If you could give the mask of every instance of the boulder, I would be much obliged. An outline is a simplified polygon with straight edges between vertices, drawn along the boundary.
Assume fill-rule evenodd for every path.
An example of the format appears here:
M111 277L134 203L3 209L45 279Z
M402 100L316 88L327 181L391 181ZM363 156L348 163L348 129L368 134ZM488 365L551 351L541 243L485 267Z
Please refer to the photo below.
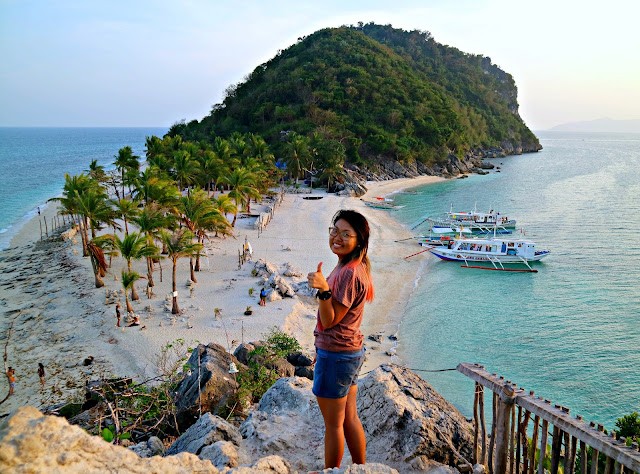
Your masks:
M303 377L313 381L314 378L314 371L313 367L309 367L297 366L296 365L294 375L298 377Z
M256 342L244 343L240 344L235 350L233 354L237 359L240 362L245 365L248 365L249 361L249 353L255 350L256 346L257 347L263 344L259 341L254 341Z
M167 455L173 455L182 452L186 452L199 455L204 448L213 444L219 441L230 442L239 447L242 441L242 438L237 428L232 425L221 418L210 413L203 413L196 423L187 429L171 446L167 451Z
M472 425L457 409L443 398L424 380L408 369L387 363L379 367L359 381L358 412L364 427L368 443L367 447L368 459L394 467L402 472L409 470L422 471L433 461L456 466L460 461L454 455L446 442L450 443L467 459L471 459L473 442Z
M287 277L300 277L304 276L303 272L298 269L291 264L289 263L285 263L283 267L283 271L282 274Z
M206 446L202 449L199 455L201 459L209 459L215 467L221 470L228 468L235 468L242 464L246 464L250 462L250 458L246 452L234 443L229 441L219 441Z
M266 285L277 290L281 296L286 297L291 297L295 296L295 292L291 284L285 280L278 274L274 272L269 278Z
M268 277L272 275L278 273L278 267L275 265L263 259L260 259L255 262L254 267L255 272L256 270L256 276L261 277Z
M282 358L274 358L264 354L250 354L258 347L264 344L262 341L256 341L249 343L244 343L237 347L233 354L242 364L249 365L255 363L269 369L275 369L280 377L289 377L294 375L295 371L295 367L286 360Z
M252 412L239 428L248 451L260 452L264 455L280 455L287 458L297 470L305 472L324 465L323 445L324 441L324 427L321 414L315 396L311 393L312 381L303 378L279 379L263 396L256 411ZM346 465L350 463L349 451L345 451L345 458L343 462Z
M164 452L164 446L161 440L155 436L151 436L149 440L141 442L135 445L129 447L129 449L136 453L139 456L143 458L147 458L158 455L162 455Z
M0 472L159 472L170 474L207 473L216 474L220 472L210 461L200 459L191 453L181 453L176 456L142 458L129 449L107 443L101 437L88 435L83 429L71 425L62 417L46 416L33 407L24 407L19 409L11 416L0 421Z
M286 360L292 364L292 365L297 366L311 366L313 363L313 359L310 357L300 352L293 352L287 356Z
M224 407L228 401L233 395L238 386L233 376L228 373L231 363L238 363L237 359L220 345L211 343L206 346L201 344L193 352L187 362L191 369L191 374L185 377L179 384L176 390L176 405L178 422L184 428L192 425L199 417L199 398L202 406L202 412L211 412L216 413L218 409ZM197 379L200 371L200 383Z
M279 456L271 455L259 459L249 466L243 466L223 472L226 474L254 474L258 473L279 474L297 474L297 470L292 469L291 464L285 459Z

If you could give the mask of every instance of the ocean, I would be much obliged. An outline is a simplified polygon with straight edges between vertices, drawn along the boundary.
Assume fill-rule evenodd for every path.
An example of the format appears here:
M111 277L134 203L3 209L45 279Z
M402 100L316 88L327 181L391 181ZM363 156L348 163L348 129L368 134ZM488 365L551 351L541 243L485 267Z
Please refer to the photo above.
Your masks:
M397 193L395 203L406 206L393 214L408 229L422 221L423 217L451 210L496 210L517 221L518 237L522 228L526 237L536 242L537 249L550 249L551 255L535 266L539 273L514 273L461 268L459 263L442 261L427 253L412 258L421 258L421 269L399 331L398 355L414 370L454 369L459 362L481 363L490 373L496 373L541 396L571 409L571 414L602 423L611 430L617 418L640 409L640 166L640 134L612 134L541 132L537 133L544 148L541 152L488 160L501 168L485 176L473 175L412 189L419 194ZM474 382L456 371L436 373L419 372L433 387L467 416L472 416ZM424 225L413 230L428 232Z
M452 262L444 262L426 253L416 256L422 266L399 331L398 354L411 369L432 370L453 368L460 362L476 362L551 401L571 408L571 412L613 428L616 418L640 409L640 166L640 134L598 134L555 132L538 132L543 148L542 152L489 160L501 169L488 175L449 180L415 189L418 194L396 193L396 202L406 206L392 215L409 229L427 216L454 209L497 210L513 219L540 248L550 250L552 255L536 266L538 273L517 273L464 269ZM144 156L145 136L163 136L165 128L0 128L0 249L6 248L13 234L50 198L60 194L65 173L77 174L87 169L92 157L109 169L119 149L129 144L137 155ZM473 381L455 371L437 373L417 372L467 416L472 415ZM413 247L399 245L399 252Z
M60 195L64 181L64 173L75 175L87 170L92 159L97 159L99 164L113 170L112 162L120 147L131 146L135 154L144 158L145 152L145 137L153 135L162 137L168 129L159 127L139 128L44 128L0 127L0 200L2 210L0 214L0 250L7 249L11 239L27 221L37 213L37 207L43 209L47 200Z

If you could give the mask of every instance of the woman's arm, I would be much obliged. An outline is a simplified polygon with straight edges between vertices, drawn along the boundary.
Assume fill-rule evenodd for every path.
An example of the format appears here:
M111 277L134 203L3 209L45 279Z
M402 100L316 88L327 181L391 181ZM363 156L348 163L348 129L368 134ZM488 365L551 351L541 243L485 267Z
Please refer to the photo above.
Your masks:
M348 307L334 300L331 296L328 300L319 300L319 306L320 322L324 328L330 328L338 324L345 316L349 309ZM308 274L308 283L311 288L316 288L320 292L324 292L330 289L330 288L322 272L322 262L320 262L316 272L312 272Z
M319 300L319 311L321 324L325 328L330 328L338 324L344 317L347 313L349 309L348 307L336 301L332 297L327 300Z

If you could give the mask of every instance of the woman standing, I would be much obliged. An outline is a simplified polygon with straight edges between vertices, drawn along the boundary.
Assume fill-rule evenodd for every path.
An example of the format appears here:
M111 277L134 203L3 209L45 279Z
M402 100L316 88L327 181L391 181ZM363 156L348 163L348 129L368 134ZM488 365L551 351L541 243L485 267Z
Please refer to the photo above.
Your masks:
M42 363L38 363L38 368L37 372L41 382L43 388L45 385L45 371L44 367Z
M374 293L369 260L367 255L370 230L366 218L356 211L342 209L333 217L333 226L329 228L329 246L340 261L326 279L322 273L322 261L316 271L308 274L309 286L318 290L317 296L319 300L318 322L314 331L316 351L313 392L316 396L325 423L325 468L339 467L342 461L345 439L354 464L365 464L366 441L363 428L357 413L357 377L364 361L363 336L360 329L364 311L364 304L373 300Z

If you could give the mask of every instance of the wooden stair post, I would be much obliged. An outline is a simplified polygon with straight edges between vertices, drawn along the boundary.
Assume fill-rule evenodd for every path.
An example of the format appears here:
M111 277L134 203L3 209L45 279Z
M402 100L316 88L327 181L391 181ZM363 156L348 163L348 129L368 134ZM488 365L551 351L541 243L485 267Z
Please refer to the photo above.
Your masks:
M511 385L507 383L503 386L498 398L496 405L496 439L495 448L496 452L495 457L494 473L499 474L505 474L507 470L507 463L509 451L510 437L510 421L513 405L514 407L514 391Z

